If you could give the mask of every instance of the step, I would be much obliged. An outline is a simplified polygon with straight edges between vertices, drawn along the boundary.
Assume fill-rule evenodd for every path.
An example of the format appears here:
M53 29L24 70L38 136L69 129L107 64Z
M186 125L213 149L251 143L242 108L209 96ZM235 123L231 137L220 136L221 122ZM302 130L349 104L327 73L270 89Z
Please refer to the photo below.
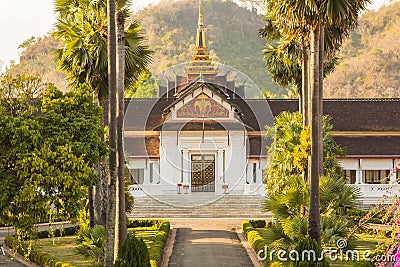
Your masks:
M270 214L261 212L260 208L262 196L254 195L225 195L219 196L211 194L193 194L170 195L154 196L147 196L135 199L134 210L127 216L138 218L225 218L270 218Z

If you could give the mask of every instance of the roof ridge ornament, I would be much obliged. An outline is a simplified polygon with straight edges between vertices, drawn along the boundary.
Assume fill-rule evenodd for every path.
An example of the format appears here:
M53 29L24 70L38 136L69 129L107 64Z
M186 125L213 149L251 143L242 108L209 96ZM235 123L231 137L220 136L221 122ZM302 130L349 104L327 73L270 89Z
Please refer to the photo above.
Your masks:
M199 28L204 26L203 21L203 13L202 4L202 0L199 0L199 11L198 26Z
M200 71L199 82L204 83L205 82L203 72L202 74L202 70Z
M206 39L205 34L206 30L204 26L203 17L203 1L199 0L198 15L198 23L195 46L192 55L189 66L185 70L185 74L188 75L188 80L192 80L196 77L202 72L203 75L218 75L218 69L216 69L212 63L207 50Z

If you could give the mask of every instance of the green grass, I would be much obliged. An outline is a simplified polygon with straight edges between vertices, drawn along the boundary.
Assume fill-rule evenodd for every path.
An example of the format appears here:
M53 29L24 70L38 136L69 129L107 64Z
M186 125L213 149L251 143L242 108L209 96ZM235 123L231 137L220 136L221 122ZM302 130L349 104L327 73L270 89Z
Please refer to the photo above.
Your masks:
M54 238L54 245L53 243L53 239L51 238L38 239L35 244L40 251L46 252L50 254L63 262L67 262L78 267L91 266L95 265L96 260L92 258L93 259L88 259L84 256L78 253L76 249L77 245L77 236L68 236L64 237L60 237Z
M137 238L142 238L149 249L151 244L154 240L155 234L157 233L158 229L153 227L138 227L136 228L130 228L128 229L128 233L134 233Z
M78 253L76 249L78 245L77 240L77 235L73 236L59 237L54 239L50 238L38 239L35 243L37 247L40 251L46 252L57 258L58 260L69 263L78 267L96 266L96 259L92 258L87 258L83 255ZM149 249L158 230L158 229L154 227L139 227L135 228L129 228L127 232L131 232L135 233L135 236L143 239Z

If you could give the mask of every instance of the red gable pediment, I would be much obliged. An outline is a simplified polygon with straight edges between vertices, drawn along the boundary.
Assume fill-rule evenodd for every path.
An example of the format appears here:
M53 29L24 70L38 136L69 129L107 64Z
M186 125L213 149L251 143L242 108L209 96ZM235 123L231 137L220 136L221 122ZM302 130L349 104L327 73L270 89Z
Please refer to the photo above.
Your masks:
M229 118L229 110L221 104L216 101L203 92L185 104L176 111L176 117L179 118Z

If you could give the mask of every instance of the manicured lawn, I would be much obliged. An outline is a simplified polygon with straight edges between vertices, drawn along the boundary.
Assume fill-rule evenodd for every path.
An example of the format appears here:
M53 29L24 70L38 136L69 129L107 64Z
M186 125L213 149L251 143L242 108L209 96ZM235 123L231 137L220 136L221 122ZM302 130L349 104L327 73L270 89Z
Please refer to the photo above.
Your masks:
M55 238L55 242L53 246L53 239L51 238L38 239L35 243L40 251L46 252L50 254L63 262L67 262L78 267L89 266L93 266L95 263L95 259L87 259L82 255L78 253L76 249L77 245L77 236L67 236L65 237L59 237Z
M128 233L132 233L133 232L137 238L142 238L143 240L146 244L149 249L150 245L154 240L155 234L157 233L158 229L153 227L138 227L136 228L130 228L128 229Z
M35 243L40 251L46 252L50 254L63 262L67 262L78 267L83 267L92 266L96 265L96 259L92 258L86 258L82 255L77 252L76 248L78 245L77 241L77 236L68 236L64 237L58 237L54 239L55 241L53 246L53 239L50 238L38 239ZM138 227L128 229L128 232L132 232L135 233L135 236L143 239L149 249L153 241L158 229L154 227Z

